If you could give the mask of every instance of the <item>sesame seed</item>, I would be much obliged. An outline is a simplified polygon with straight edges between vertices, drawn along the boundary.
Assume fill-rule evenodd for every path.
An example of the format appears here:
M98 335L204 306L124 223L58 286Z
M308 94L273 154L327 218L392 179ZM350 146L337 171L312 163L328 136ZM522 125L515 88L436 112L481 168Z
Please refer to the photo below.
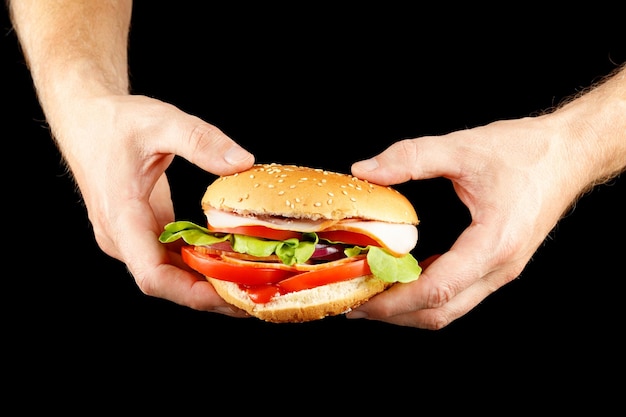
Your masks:
M268 184L268 188L275 188L275 185L271 184Z
M255 177L255 175L254 174L250 174L249 178L252 179L256 178Z
M278 191L280 192L277 194L281 196L284 195L285 191L284 190L280 190L282 191Z
M327 202L328 205L331 205L333 203L333 199L328 199Z
M349 199L353 202L356 202L356 198L352 197Z
M334 197L334 193L330 192L327 193L330 197Z
M346 190L342 190L342 194L347 195L348 195L348 192Z
M320 207L322 204L319 202L315 202L314 205L316 207Z

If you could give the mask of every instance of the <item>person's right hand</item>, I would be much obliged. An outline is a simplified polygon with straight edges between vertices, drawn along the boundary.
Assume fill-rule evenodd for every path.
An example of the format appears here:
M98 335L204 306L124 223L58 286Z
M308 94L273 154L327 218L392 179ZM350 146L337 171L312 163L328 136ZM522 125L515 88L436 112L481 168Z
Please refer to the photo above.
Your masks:
M216 127L169 104L143 96L121 95L77 98L65 108L62 115L55 115L55 135L82 194L98 245L105 253L125 263L142 292L199 310L215 311L231 315L246 316L225 302L202 276L192 271L181 261L178 245L159 243L158 238L165 224L176 219L165 172L175 156L179 155L203 169L217 175L227 175L249 168L254 162L254 157Z
M255 158L217 128L166 103L143 96L129 95L128 36L133 6L131 0L81 2L73 1L58 2L28 1L24 0L9 3L11 18L32 77L39 101L51 130L83 197L98 245L107 254L125 263L140 289L147 294L200 310L218 311L241 315L223 301L204 278L185 267L174 245L167 246L159 242L158 238L165 224L175 219L168 181L164 172L177 154L207 171L219 175L231 174L252 167Z

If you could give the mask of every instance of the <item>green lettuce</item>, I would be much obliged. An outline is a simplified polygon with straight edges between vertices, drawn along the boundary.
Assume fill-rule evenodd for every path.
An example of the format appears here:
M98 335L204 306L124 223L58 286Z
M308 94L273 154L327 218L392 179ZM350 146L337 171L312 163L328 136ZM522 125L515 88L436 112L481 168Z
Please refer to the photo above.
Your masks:
M182 238L187 244L199 246L208 245L229 241L234 251L260 257L265 257L274 254L286 265L291 265L305 263L313 254L319 239L317 233L303 233L302 239L292 238L281 241L271 240L244 235L212 232L207 228L188 221L177 221L167 224L159 237L160 243L169 243ZM400 257L394 256L380 247L370 246L365 247L353 246L344 250L345 255L350 257L365 253L373 275L388 283L401 282L405 283L417 280L422 270L417 261L410 253Z
M382 280L390 283L397 282L407 283L416 280L421 273L422 269L415 258L410 253L400 257L393 256L383 249L375 246L370 246L367 255L367 260L373 275Z
M206 228L189 221L176 221L166 225L158 240L162 243L169 243L181 238L188 244L198 246L209 245L229 241L234 251L258 257L265 257L275 254L285 265L293 265L299 263L305 263L313 254L318 238L316 233L303 233L304 240L293 238L282 241L278 241L237 234L215 233Z

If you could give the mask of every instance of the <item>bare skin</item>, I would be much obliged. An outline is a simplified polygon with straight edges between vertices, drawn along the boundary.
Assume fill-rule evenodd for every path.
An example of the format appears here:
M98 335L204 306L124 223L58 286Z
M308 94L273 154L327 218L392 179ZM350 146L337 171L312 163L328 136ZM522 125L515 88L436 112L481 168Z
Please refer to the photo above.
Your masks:
M470 211L472 222L448 251L430 263L418 281L409 284L397 286L373 299L347 316L351 318L370 318L400 325L439 330L468 312L489 295L519 275L537 249L562 216L581 194L621 172L626 166L626 69L622 68L607 81L551 113L537 117L503 121L438 137L424 137L397 142L372 159L355 163L351 169L354 175L371 181L388 185L429 178L444 177L451 180L458 196Z
M9 3L13 21L51 132L83 197L98 245L106 253L124 263L144 293L196 309L244 317L221 299L206 280L185 267L176 248L160 244L157 239L164 225L175 218L165 171L177 154L216 176L230 174L250 168L255 157L214 126L167 103L129 92L127 47L132 7L132 0L105 0L89 2L77 0L16 0ZM473 220L449 251L436 259L425 261L422 277L411 284L395 286L347 315L350 319L362 317L416 328L441 329L468 312L487 296L518 276L543 240L581 194L625 169L626 165L626 68L553 112L538 117L508 120L436 137L423 137L398 142L371 159L353 164L353 175L381 184L397 184L411 180L444 177L452 181L459 198L469 209Z
M54 137L83 197L98 245L107 254L125 263L140 289L146 294L167 299L199 310L215 311L234 316L247 316L222 300L204 278L186 268L176 249L159 243L158 236L167 222L174 220L174 211L165 171L177 154L206 170L218 175L230 174L249 168L254 162L254 157L217 128L164 102L143 96L130 95L127 65L127 44L132 1L11 1L12 17L43 109Z

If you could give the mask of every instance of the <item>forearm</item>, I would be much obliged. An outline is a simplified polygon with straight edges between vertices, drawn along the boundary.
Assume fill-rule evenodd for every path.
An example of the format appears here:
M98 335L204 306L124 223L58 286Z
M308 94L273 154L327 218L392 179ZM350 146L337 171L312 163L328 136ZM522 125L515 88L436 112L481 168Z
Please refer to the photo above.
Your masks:
M116 94L127 94L129 89L127 62L127 45L132 5L132 0L104 0L92 1L70 0L11 0L9 4L12 20L17 34L41 104L49 123L69 117L77 98Z
M570 156L581 167L579 180L582 187L582 193L597 184L602 183L612 178L626 169L626 64L611 76L556 110L554 114L560 122L564 123L565 127L563 131L568 132L565 139L570 146Z

